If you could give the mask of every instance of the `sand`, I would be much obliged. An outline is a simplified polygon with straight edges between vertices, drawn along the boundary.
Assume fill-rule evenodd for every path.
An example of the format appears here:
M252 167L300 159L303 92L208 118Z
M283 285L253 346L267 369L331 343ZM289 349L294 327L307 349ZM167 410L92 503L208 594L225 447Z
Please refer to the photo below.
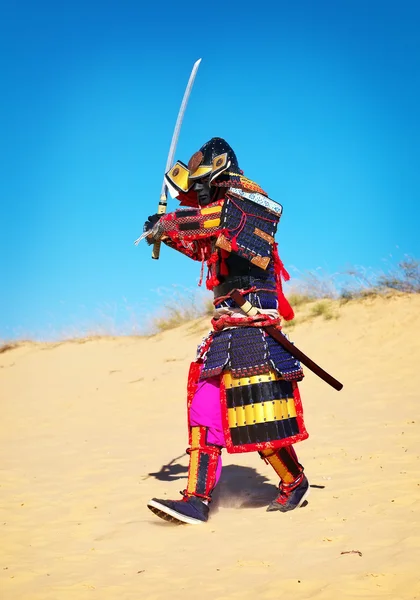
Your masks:
M203 320L150 338L106 338L56 344L25 344L0 354L1 423L0 428L0 597L6 600L163 599L200 598L249 600L254 599L379 599L401 600L420 598L420 368L420 296L397 296L349 303L337 309L339 318L326 321L321 318L296 326L291 335L294 342L346 385L339 394L309 372L301 386L309 439L295 446L312 486L307 505L289 514L267 513L265 507L275 494L275 473L254 454L224 455L224 470L207 525L178 527L161 521L145 507L151 496L175 498L186 483L185 383L188 365L207 325Z

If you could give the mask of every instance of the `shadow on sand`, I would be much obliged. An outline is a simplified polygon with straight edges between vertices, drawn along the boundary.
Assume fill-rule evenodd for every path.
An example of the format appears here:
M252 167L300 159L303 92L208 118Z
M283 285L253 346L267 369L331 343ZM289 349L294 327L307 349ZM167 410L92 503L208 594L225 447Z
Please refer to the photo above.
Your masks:
M223 467L222 473L218 484L213 494L212 507L212 513L220 507L251 508L258 508L266 506L277 496L278 492L277 486L270 482L268 478L261 474L254 468L246 466L232 465L228 465ZM161 481L173 481L187 478L188 467L178 464L177 461L185 457L186 453L171 460L168 464L163 465L157 473L149 473L147 477L154 477ZM311 484L311 488L323 489L326 486ZM301 506L306 506L306 502Z
M218 507L232 507L249 508L266 506L277 495L277 487L269 482L268 478L258 473L256 469L249 467L234 465L228 465L223 468L220 480L213 494L212 511ZM159 471L149 473L147 477L153 477L161 481L169 482L187 478L188 468L176 462L186 456L186 453L171 460L169 463L162 465Z
M150 477L154 477L161 481L173 481L187 477L188 467L175 463L179 460L183 458L188 454L185 453L173 459L168 463L163 465L158 472L153 473L148 473L146 478Z
M233 465L228 465L223 468L219 483L213 494L212 511L220 507L251 508L255 508L267 506L276 496L278 492L277 487L270 482L268 478L261 474L254 468L245 466Z

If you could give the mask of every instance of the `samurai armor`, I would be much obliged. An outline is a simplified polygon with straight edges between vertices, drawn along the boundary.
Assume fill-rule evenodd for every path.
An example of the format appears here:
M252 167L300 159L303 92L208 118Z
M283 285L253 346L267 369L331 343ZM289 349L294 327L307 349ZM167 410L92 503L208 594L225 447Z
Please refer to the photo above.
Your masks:
M196 496L211 501L211 493L216 484L216 480L217 468L221 450L219 446L208 444L207 439L207 428L202 426L193 426L190 430L190 440L191 446L187 451L190 457L187 488L184 492L184 496Z
M227 451L231 453L282 448L307 438L308 436L303 419L303 412L298 388L296 382L286 381L273 370L265 374L248 377L235 378L231 372L225 372L222 377L221 394L223 426Z
M236 197L232 194L227 194L223 207L221 217L221 228L227 233L219 235L216 246L229 252L234 252L251 263L265 270L268 266L271 260L275 234L280 216L270 212L263 206L244 197Z
M303 378L302 368L298 360L296 359L262 329L257 327L239 327L232 329L226 329L211 334L211 343L203 359L204 363L201 373L201 379L216 376L226 370L231 372L234 377L241 377L267 373L274 369L284 379L297 382Z

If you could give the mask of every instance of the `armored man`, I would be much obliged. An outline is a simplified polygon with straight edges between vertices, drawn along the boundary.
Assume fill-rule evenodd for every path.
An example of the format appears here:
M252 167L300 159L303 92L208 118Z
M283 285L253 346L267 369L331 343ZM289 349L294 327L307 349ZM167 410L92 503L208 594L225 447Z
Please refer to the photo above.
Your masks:
M152 499L147 505L156 515L168 521L195 524L208 521L212 494L222 470L221 451L225 447L229 453L258 452L262 459L273 468L280 479L278 493L266 510L286 512L302 506L310 486L291 444L307 438L297 383L303 376L300 363L264 330L268 324L280 329L280 319L291 320L294 314L283 293L281 280L289 278L280 260L274 238L282 210L256 183L244 177L232 148L222 138L213 138L193 155L187 166L179 161L165 176L170 193L179 199L182 208L168 214L150 216L144 228L149 244L160 241L208 267L206 285L214 294L215 309L211 332L199 347L196 361L191 364L188 380L189 469L187 486L181 500ZM246 316L229 295L235 289L259 311L257 316Z

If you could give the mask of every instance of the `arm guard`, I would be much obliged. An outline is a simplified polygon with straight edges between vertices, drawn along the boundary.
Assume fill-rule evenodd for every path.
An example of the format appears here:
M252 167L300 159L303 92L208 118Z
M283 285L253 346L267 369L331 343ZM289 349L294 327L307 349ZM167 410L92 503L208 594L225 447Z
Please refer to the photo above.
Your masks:
M180 209L162 216L150 232L147 240L151 243L161 240L167 245L196 260L207 259L211 249L211 245L209 241L217 238L221 230L220 224L223 201L218 201L203 208L192 208Z

